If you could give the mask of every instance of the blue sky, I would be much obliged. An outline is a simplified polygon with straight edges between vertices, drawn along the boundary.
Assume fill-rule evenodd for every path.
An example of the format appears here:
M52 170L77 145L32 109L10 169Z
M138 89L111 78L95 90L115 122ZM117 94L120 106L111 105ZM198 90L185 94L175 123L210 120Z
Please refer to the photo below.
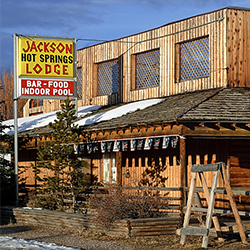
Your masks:
M91 39L110 40L119 38L161 26L168 23L228 6L234 6L250 8L250 0L152 0L0 0L0 73L5 68L7 71L13 67L13 40L12 35L15 33L20 34L49 36L75 37L78 39ZM93 41L77 41L77 49L81 48L97 43Z

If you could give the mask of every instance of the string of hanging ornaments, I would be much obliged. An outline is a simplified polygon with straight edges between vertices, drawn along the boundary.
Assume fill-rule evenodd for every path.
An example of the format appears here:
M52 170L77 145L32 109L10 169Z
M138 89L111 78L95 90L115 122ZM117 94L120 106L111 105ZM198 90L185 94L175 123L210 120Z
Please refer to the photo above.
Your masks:
M156 149L154 150L160 149L175 148L177 147L180 136L176 135L172 135L170 136L145 137L135 138L131 138L115 140L96 141L79 143L79 145L75 145L74 149L76 154L83 154L88 153L88 154L100 152L103 153L109 152L130 151L132 152L138 150L138 151L145 150Z

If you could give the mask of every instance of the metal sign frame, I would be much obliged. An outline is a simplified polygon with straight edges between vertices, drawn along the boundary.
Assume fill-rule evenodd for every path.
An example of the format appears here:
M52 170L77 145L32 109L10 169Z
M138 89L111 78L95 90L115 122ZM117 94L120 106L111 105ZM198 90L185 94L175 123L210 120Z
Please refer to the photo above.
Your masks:
M14 69L14 89L13 93L14 101L14 158L15 172L16 194L16 204L18 207L19 199L18 174L18 130L17 107L17 102L18 98L29 99L65 99L69 96L55 96L51 95L47 96L41 95L20 95L20 85L21 79L29 79L35 81L39 80L44 81L42 80L48 81L46 80L57 81L74 81L74 96L69 98L75 100L76 106L77 111L77 85L76 87L77 81L76 73L77 67L77 61L76 57L77 53L76 38L62 37L45 36L29 35L13 34L13 53L14 59L13 63ZM73 78L55 77L49 77L51 76L41 77L32 75L30 76L20 76L19 73L19 38L26 38L32 40L32 39L51 40L69 41L73 42Z

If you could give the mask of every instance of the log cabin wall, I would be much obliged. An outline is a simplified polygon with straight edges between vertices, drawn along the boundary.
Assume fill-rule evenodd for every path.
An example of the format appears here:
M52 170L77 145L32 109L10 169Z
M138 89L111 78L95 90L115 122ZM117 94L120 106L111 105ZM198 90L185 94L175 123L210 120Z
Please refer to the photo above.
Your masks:
M249 178L250 174L250 168L249 164L250 160L249 154L250 142L250 138L239 139L235 138L227 139L219 138L215 139L205 138L196 138L186 137L186 151L187 175L187 187L190 187L191 173L191 166L194 164L211 164L222 161L226 163L230 181L232 188L237 191L242 190L249 190L250 184ZM182 188L182 174L181 164L180 145L178 144L176 148L169 147L166 149L160 149L140 150L116 153L117 177L117 182L108 184L120 184L124 187L138 187L138 183L142 180L143 174L147 174L163 166L164 170L159 174L166 179L162 186L168 188ZM25 181L27 188L33 188L35 185L34 173L29 163L35 164L36 160L36 149L30 149L26 148L19 152L19 166L22 171L21 165L26 167L26 172L20 173L19 177ZM92 184L96 182L104 184L103 154L99 152L82 156L82 159L89 162L86 172L91 179ZM248 211L250 210L250 200L249 195L234 195L238 209ZM169 204L173 206L177 206L181 205L181 201L182 195L181 191L160 191L162 195L167 193L167 197L171 197ZM221 194L216 194L216 199L215 206L218 208L230 209L230 205L228 201L227 195ZM213 175L213 172L206 172L205 175L208 186L211 187ZM222 179L220 175L218 186L223 187ZM202 203L206 206L205 198L201 195Z
M187 174L188 172L187 181L187 186L190 187L191 177L191 168L193 164L213 164L217 162L223 162L227 163L228 152L229 148L229 140L209 139L191 139L191 138L187 140ZM216 194L216 199L215 206L219 208L224 207L224 200L227 200L227 196L220 194ZM211 172L204 172L208 187L211 187L213 178L213 171ZM220 174L218 182L218 187L223 187L223 181ZM205 197L201 194L202 201L204 205L208 205L205 201ZM196 186L201 186L197 180Z
M196 16L183 20L165 25L161 27L130 36L114 41L107 42L79 50L77 51L78 61L78 67L82 67L83 81L83 105L95 104L96 105L106 105L116 101L129 102L150 98L154 98L173 95L179 93L227 86L227 60L228 56L227 45L227 25L227 12L232 10L226 8L206 14ZM204 37L208 37L209 55L209 75L205 77L200 77L196 79L178 81L176 77L177 60L176 57L177 49L180 44L187 41L193 41ZM160 56L160 80L158 86L134 89L133 86L133 78L135 74L133 67L133 57L139 53L148 52L154 50L159 50ZM116 59L120 60L120 68L121 72L119 97L106 95L96 95L96 83L97 77L96 66L100 63L107 62Z
M237 191L246 189L249 190L250 184L249 178L250 174L250 164L249 166L250 159L249 155L250 141L249 139L193 139L189 138L187 141L187 174L188 172L187 181L187 186L190 186L191 176L191 166L194 164L207 164L224 161L227 165L227 171L232 189ZM248 211L250 210L250 200L249 195L235 195L234 197L237 204L238 209ZM227 195L221 194L216 194L216 199L215 206L218 208L230 209L230 205L228 200ZM213 172L204 172L207 182L208 186L211 187L213 176ZM222 179L220 174L218 183L218 187L223 187ZM203 204L206 204L204 196L201 196ZM196 186L200 185L197 181Z
M237 188L241 188L250 187L250 156L249 152L250 146L250 140L248 139L245 139L241 140L234 140L230 143L229 154L229 164L230 168L229 169L231 186Z
M244 139L242 140L235 140L231 142L229 152L229 156L228 163L229 169L230 183L233 189L244 190L242 191L249 190L250 184L250 156L249 152L250 146L250 140L248 139ZM250 210L250 199L249 192L244 192L244 193L249 195L238 195L234 197L237 203L237 205L238 209L248 211Z

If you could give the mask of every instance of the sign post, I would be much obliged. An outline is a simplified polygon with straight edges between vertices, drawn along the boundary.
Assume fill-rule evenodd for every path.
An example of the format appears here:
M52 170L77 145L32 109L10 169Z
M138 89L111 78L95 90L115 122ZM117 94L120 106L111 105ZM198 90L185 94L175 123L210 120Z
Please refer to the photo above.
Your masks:
M17 102L18 98L33 99L64 99L69 98L77 101L76 74L76 38L60 37L50 37L13 34L14 42L14 151L15 169L16 191L16 204L17 206L19 201L18 194L18 131L17 108Z

